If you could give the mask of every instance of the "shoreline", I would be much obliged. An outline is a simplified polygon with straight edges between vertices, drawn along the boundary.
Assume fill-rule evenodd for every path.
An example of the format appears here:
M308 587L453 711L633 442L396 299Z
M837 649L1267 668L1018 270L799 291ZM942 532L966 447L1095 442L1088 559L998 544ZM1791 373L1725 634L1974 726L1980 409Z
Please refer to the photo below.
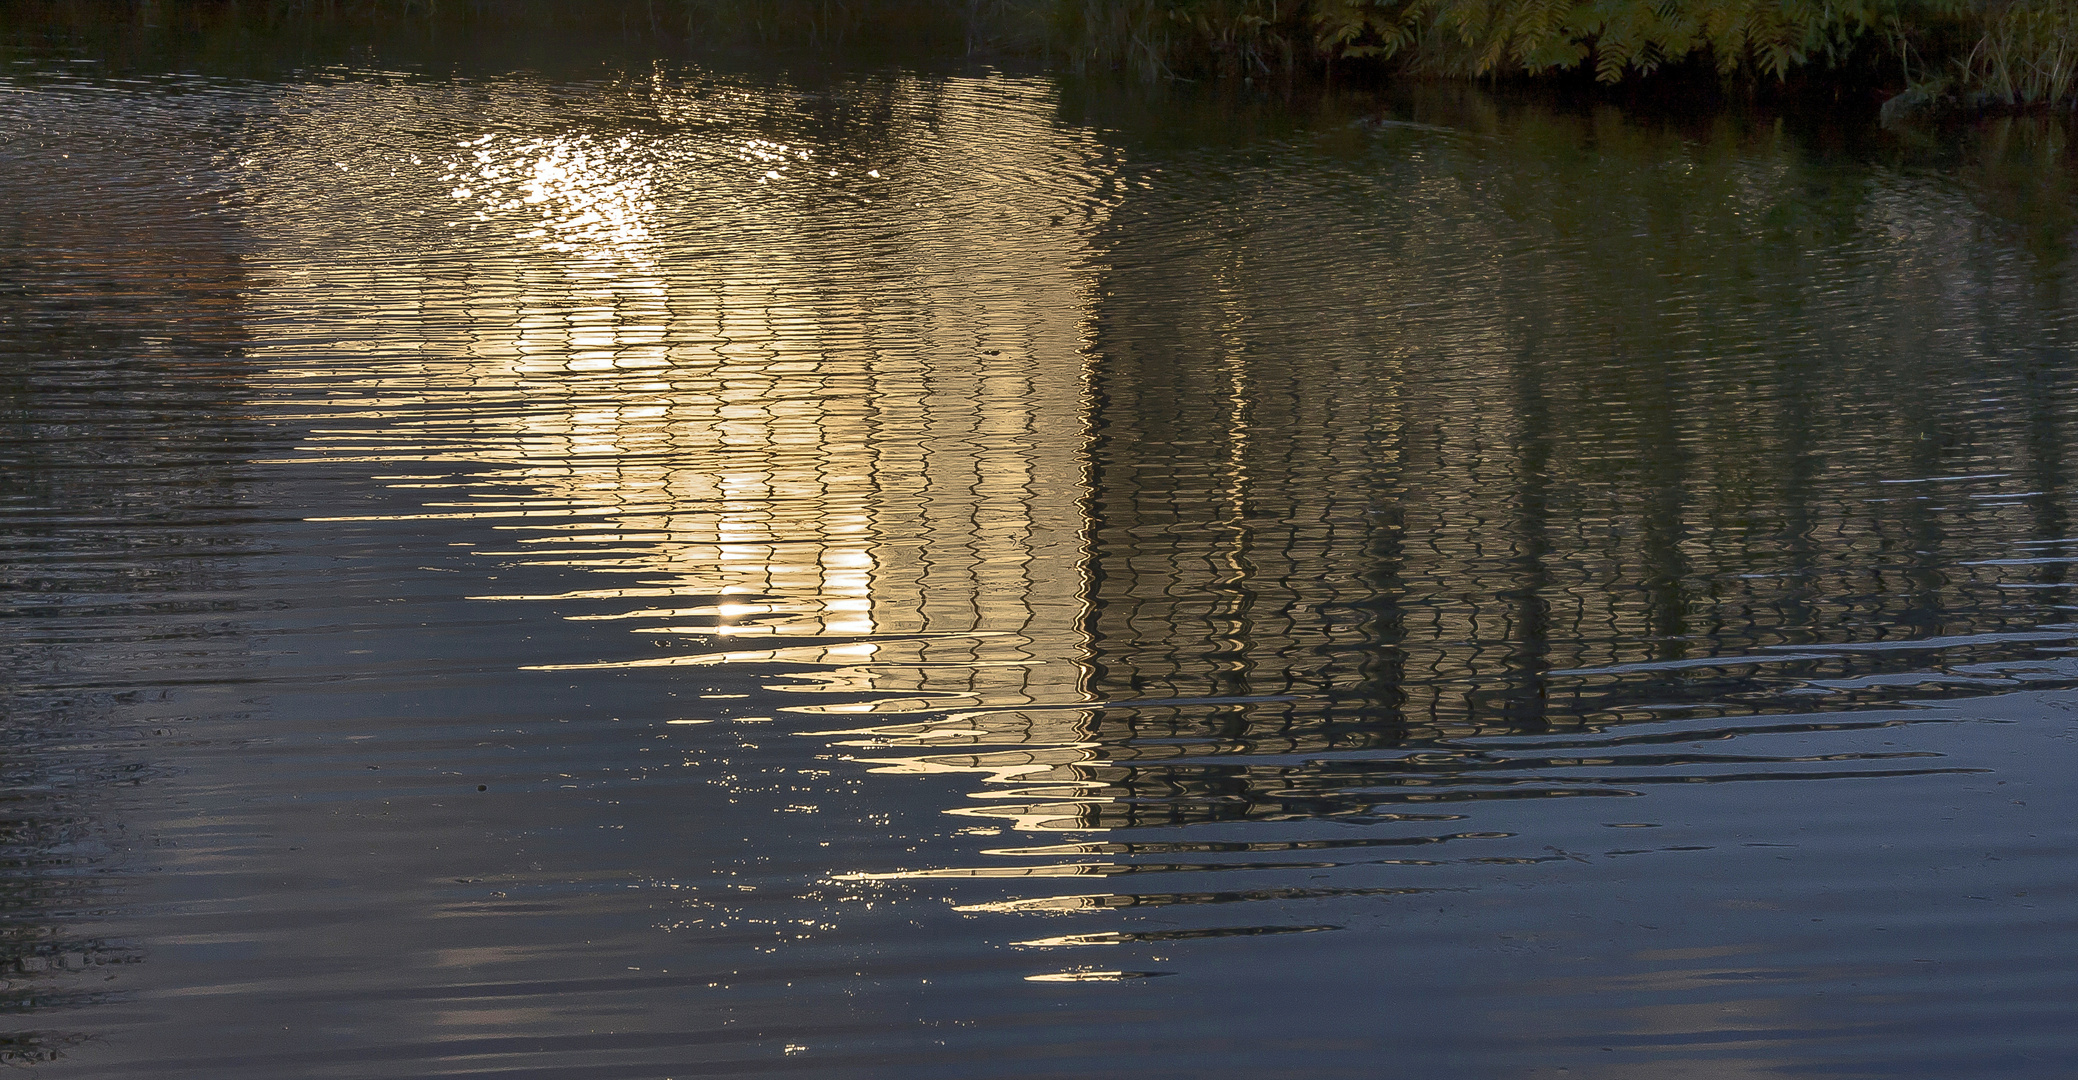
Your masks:
M1507 19L1536 0L866 0L836 5L823 0L23 0L0 13L0 33L9 39L119 53L170 46L213 66L259 65L275 57L433 45L451 53L459 36L490 50L529 34L555 36L543 50L754 53L812 62L833 57L922 66L981 61L1080 75L1108 72L1149 82L1382 86L1410 81L1528 86L1613 99L1692 97L1868 108L1887 124L1911 114L1977 116L2078 112L2078 6L2051 0L1870 0L1856 22L1827 16L1800 26L1711 28L1724 11L1789 9L1785 0L1683 0L1658 26L1528 25ZM1652 0L1619 0L1645 9Z

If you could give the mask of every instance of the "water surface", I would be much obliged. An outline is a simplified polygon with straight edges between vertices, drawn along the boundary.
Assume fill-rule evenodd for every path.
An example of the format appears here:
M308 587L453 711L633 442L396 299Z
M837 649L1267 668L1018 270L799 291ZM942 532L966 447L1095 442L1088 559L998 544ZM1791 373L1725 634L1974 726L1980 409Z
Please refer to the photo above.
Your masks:
M1768 117L1650 118L1446 90L1387 100L1161 99L996 72L800 74L662 62L560 75L321 69L261 81L138 72L20 52L0 79L0 653L5 679L4 1056L53 1077L1327 1076L2064 1076L2073 1062L2078 619L2074 619L2072 179L2060 128L2013 120L1934 136L1795 127Z

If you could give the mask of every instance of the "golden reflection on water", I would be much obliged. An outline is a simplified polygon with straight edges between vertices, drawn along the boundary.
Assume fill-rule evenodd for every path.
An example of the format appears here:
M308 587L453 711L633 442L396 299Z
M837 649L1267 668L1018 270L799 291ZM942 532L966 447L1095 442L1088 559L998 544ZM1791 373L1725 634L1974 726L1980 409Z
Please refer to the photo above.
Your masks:
M556 666L582 669L760 663L794 668L790 689L847 695L845 706L802 706L797 712L908 712L962 705L1051 707L1006 721L1036 743L1068 744L1030 753L1076 757L1085 691L1087 329L1093 293L1087 240L1103 211L1085 168L1096 149L1048 122L1045 84L986 78L903 88L897 136L861 146L760 133L777 101L653 83L643 89L651 122L633 130L500 131L449 140L446 157L382 146L336 164L354 192L262 218L259 261L273 272L253 306L295 343L258 348L284 382L323 380L326 397L303 455L375 465L420 507L371 517L477 522L502 538L481 554L595 572L599 585L550 597L512 594L482 598L628 600L630 607L577 614L675 645ZM342 141L321 130L281 132L279 153ZM318 102L289 112L314 127L348 114ZM888 771L972 770L920 756L883 766ZM371 215L414 224L398 231L329 215ZM340 342L376 359L339 360ZM980 769L1006 781L1017 769Z
M482 601L592 601L572 618L631 631L626 651L556 660L547 671L735 666L779 670L795 724L884 776L961 775L970 830L1071 831L1249 821L1422 828L1467 814L1398 812L1480 800L1638 796L1652 785L1730 780L1753 759L1615 747L1673 738L1675 724L1790 709L1773 692L1848 662L1841 653L1788 652L1842 619L1814 616L1806 579L1858 580L1916 526L1865 497L1888 481L1950 470L1904 440L1873 456L1863 429L1888 424L1887 403L1854 386L1824 392L1851 407L1839 432L1818 425L1800 388L1821 376L1743 357L1806 349L1805 329L1726 325L1727 340L1694 342L1596 297L1605 258L1515 233L1455 181L1394 184L1372 206L1390 236L1456 235L1461 258L1425 262L1385 240L1323 260L1315 202L1294 203L1278 162L1247 178L1199 179L1188 200L1122 197L1135 184L1089 135L1052 123L1046 84L989 78L897 81L879 101L650 79L575 106L517 82L494 87L495 129L358 141L319 130L327 117L465 109L363 84L357 107L293 106L265 169L349 183L256 214L266 284L253 300L279 379L327 394L304 455L375 465L413 505L372 515L474 525L481 555L588 574L596 584ZM988 900L961 910L1024 912L1402 893L1343 889L1154 891ZM1696 204L1761 205L1798 182L1781 154L1724 143ZM1566 210L1600 199L1650 221L1649 177L1612 149L1590 170L1521 195ZM1233 870L1227 863L1130 864L1048 849L1053 865L869 871L851 879L1111 877L1146 870ZM1940 771L1884 752L1821 758L1776 752L1765 763L1808 780ZM1773 488L1706 508L1688 495L1751 472L1757 445ZM1764 668L1772 686L1676 684L1663 674L1695 666ZM1625 266L1682 261L1632 221ZM1396 844L1507 839L1490 829L1377 837ZM1639 363L1614 363L1589 339L1644 342ZM1903 592L1875 589L1899 621L1926 606ZM1476 740L1542 731L1550 746L1484 746ZM1509 271L1528 251L1545 274L1523 291ZM1841 279L1873 297L1900 284L1860 272ZM1765 249L1745 216L1709 227ZM1444 133L1431 151L1505 154ZM1562 855L1452 855L1446 862L1541 861ZM1558 324L1521 315L1571 296ZM1799 462L1845 463L1818 486ZM1165 841L1123 855L1203 854ZM1712 738L1757 735L1768 725L1727 723ZM1929 271L1918 291L1969 291ZM1675 297L1739 294L1733 283Z

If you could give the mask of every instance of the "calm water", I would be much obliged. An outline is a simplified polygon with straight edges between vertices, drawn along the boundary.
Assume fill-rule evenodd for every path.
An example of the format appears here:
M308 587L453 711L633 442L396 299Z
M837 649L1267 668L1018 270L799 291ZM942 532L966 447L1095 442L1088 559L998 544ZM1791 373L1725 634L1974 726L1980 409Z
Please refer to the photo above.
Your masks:
M1795 129L1769 118L1649 119L1441 91L1390 101L1149 100L1002 74L789 76L666 64L554 77L318 69L268 82L126 72L16 52L0 77L0 949L7 1059L48 1077L1542 1077L2066 1077L2078 1066L2078 311L2070 288L2078 182L2061 129L2017 121L1934 135Z

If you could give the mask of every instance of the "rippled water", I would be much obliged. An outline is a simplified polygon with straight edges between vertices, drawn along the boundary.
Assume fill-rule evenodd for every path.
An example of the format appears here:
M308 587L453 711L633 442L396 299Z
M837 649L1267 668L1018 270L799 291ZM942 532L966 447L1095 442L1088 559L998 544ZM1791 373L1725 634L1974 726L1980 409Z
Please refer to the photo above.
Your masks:
M589 77L323 70L270 82L117 73L27 53L0 77L0 660L5 662L0 921L7 1059L54 1077L1325 1076L2065 1076L2078 1059L2078 808L2074 306L2066 285L2078 187L2058 128L2021 121L1928 137L1796 131L1768 118L1645 119L1452 92L1303 104L1141 99L1004 74L795 76L671 65Z

